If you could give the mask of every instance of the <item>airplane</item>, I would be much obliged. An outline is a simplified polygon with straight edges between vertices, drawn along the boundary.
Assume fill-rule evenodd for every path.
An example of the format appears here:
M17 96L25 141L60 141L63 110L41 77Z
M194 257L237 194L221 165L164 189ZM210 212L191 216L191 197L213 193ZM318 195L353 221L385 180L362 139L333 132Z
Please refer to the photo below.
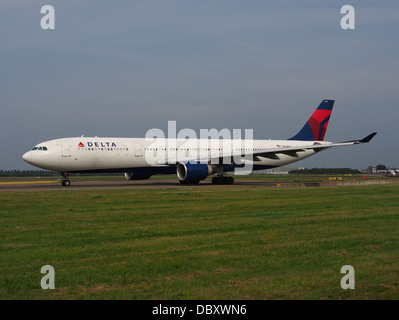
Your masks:
M301 160L332 147L344 146L367 143L375 136L376 132L371 133L363 139L353 140L336 143L323 141L335 100L324 99L299 132L287 140L263 140L211 139L184 139L158 138L156 146L153 139L134 138L76 137L57 139L40 143L22 156L23 160L30 164L40 168L59 172L63 178L61 186L68 186L72 183L68 178L70 173L124 173L126 180L145 180L156 174L176 174L181 184L197 184L211 175L215 175L211 180L213 184L234 184L234 178L226 175L244 167L250 169L250 173L255 170L261 170L275 168Z

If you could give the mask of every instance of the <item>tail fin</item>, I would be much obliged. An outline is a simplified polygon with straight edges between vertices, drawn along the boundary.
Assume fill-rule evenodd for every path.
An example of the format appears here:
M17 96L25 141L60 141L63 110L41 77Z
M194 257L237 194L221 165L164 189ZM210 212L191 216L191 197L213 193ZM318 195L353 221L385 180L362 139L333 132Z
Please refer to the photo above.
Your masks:
M288 140L314 141L323 141L326 131L332 110L334 104L334 100L323 100L304 126L297 134Z

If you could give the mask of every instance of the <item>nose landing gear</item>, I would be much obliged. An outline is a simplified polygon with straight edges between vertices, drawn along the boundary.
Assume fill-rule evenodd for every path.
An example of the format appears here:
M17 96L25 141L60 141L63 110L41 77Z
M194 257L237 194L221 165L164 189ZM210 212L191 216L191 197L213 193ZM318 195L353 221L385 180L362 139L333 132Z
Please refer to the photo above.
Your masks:
M71 183L69 179L68 178L69 175L65 173L61 173L61 175L64 179L61 181L61 185L64 186L70 186Z

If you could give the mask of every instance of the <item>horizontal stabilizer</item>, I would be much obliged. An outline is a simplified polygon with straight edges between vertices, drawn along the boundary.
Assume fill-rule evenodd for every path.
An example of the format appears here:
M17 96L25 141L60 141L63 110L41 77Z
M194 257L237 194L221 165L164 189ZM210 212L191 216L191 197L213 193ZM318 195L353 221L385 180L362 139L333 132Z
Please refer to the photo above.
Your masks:
M362 139L358 140L353 140L341 142L340 144L354 144L367 143L378 133L374 132L373 133L369 135Z

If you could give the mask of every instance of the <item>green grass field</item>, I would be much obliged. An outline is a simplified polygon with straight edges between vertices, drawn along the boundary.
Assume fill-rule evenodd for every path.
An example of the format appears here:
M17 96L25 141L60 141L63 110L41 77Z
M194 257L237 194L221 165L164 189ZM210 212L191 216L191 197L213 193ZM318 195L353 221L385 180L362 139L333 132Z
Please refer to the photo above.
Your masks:
M0 193L1 240L0 299L399 299L399 185L378 185L361 187L303 188L226 187L159 189L143 190L63 192ZM342 265L352 265L355 270L355 290L343 290L339 284L343 276L340 272ZM42 275L40 270L46 264L55 268L55 290L43 290L40 286Z

